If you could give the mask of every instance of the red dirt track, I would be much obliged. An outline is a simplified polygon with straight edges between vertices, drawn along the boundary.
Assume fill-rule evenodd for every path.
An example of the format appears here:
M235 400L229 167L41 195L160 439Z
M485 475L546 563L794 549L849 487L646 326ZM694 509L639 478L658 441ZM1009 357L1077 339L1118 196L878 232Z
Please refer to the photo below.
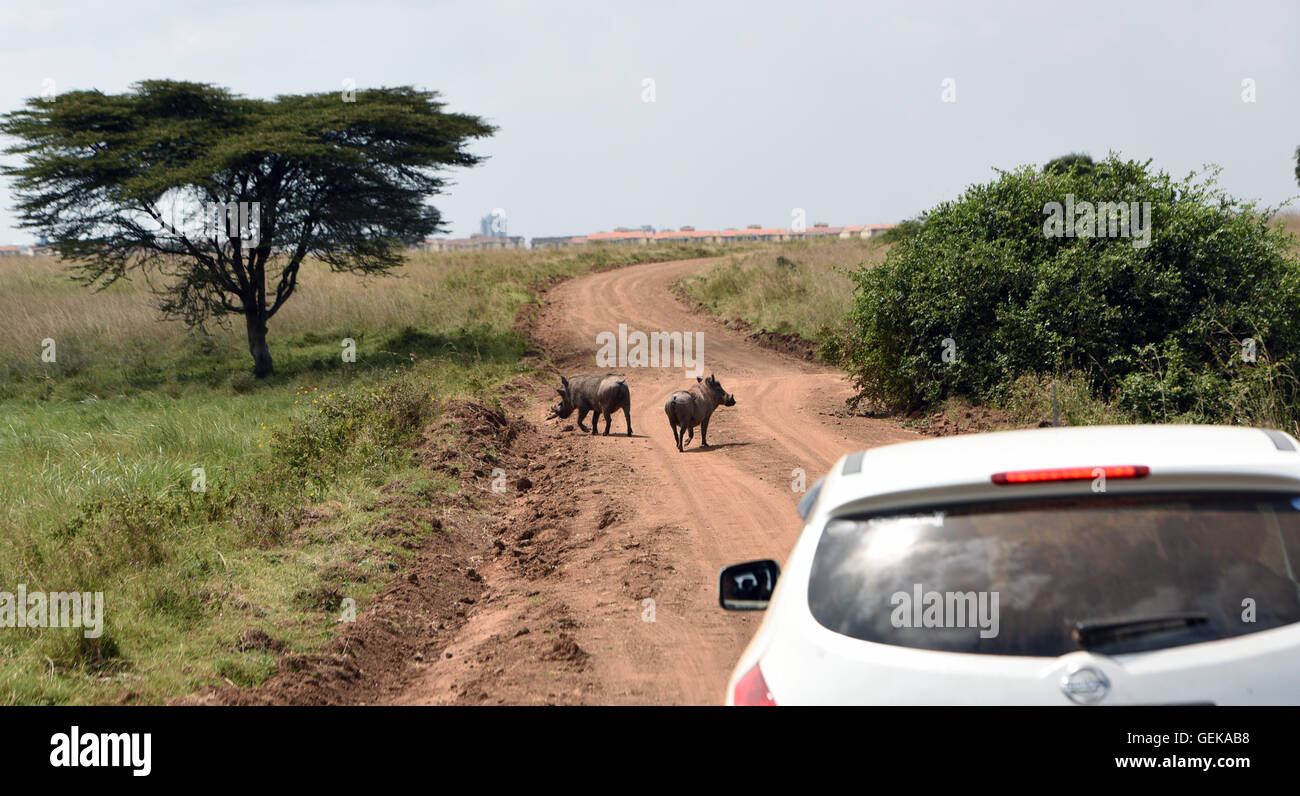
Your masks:
M625 437L622 416L615 417L609 437L584 435L569 421L544 420L559 379L541 384L523 411L531 426L515 452L515 470L526 470L529 486L518 492L515 473L506 465L510 486L494 553L479 568L488 589L437 659L414 665L407 685L382 701L409 704L718 704L736 659L757 627L758 615L725 613L716 604L716 572L725 564L760 557L786 558L799 531L792 471L803 467L809 485L846 451L917 438L889 421L837 416L852 390L837 370L766 349L711 319L690 311L671 295L672 282L710 262L693 260L625 267L573 279L552 288L533 329L534 341L565 375L595 371L596 335L627 323L629 330L704 332L703 364L737 400L736 407L720 407L712 418L709 449L699 449L699 433L685 454L677 452L662 406L668 394L693 382L678 368L618 368L631 388L634 437Z

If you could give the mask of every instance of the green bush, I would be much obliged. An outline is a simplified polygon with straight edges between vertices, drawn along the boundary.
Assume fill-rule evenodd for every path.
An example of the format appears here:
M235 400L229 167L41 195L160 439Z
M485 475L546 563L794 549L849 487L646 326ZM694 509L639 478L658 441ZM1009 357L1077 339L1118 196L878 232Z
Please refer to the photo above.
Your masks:
M922 219L909 219L903 221L882 233L878 237L882 243L897 243L905 239L915 237L920 231L924 223Z
M1294 311L1300 298L1300 269L1289 253L1290 235L1269 226L1269 212L1227 196L1216 188L1212 174L1176 181L1143 163L1110 157L1088 170L1021 167L931 210L915 235L899 240L881 265L853 273L858 289L841 352L860 389L859 399L893 410L927 408L955 395L983 403L1005 403L1019 377L1077 373L1095 396L1140 421L1254 422L1269 416L1293 423L1297 394L1294 366L1300 351L1300 331ZM1149 245L1136 237L1058 237L1047 234L1048 203L1065 203L1068 194L1077 202L1150 202ZM1255 339L1255 362L1242 361L1244 339ZM945 339L956 358L944 361Z

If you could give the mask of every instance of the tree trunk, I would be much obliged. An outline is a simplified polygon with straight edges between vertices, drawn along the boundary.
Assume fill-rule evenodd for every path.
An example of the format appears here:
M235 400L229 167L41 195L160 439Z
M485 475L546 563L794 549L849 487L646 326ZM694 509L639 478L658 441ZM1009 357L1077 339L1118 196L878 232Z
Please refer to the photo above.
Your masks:
M246 324L248 337L249 349L254 361L254 376L260 379L273 375L274 371L272 358L267 341L267 327L265 319L260 312L247 312L246 317Z

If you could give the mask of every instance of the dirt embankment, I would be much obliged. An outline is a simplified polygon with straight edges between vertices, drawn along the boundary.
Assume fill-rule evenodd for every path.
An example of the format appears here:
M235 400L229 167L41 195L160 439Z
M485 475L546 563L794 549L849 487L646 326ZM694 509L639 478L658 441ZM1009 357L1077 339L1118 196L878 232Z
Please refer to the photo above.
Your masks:
M330 648L319 654L284 653L279 659L279 672L258 688L225 687L174 700L178 704L362 704L379 702L404 688L410 664L436 659L465 622L472 607L490 596L489 588L476 568L490 557L489 522L473 489L490 481L492 468L515 461L499 459L495 451L509 450L528 429L517 413L524 403L519 384L506 412L475 401L452 401L435 425L428 430L420 454L424 467L459 476L464 488L460 494L407 492L402 481L387 485L384 496L368 509L384 509L387 519L371 530L377 536L387 536L417 553L413 561L350 623L346 623ZM331 572L324 572L317 593L318 608L338 617L342 594L331 586ZM255 631L239 639L241 646L280 651L281 643L264 633Z

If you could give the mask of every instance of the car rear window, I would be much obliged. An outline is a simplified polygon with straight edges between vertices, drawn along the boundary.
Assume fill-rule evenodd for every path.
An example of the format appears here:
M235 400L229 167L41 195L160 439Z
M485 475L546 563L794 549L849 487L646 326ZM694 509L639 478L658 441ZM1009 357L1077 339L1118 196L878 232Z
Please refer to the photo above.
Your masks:
M972 653L1055 656L1083 648L1114 655L1239 636L1300 621L1300 590L1295 573L1300 564L1300 496L1271 494L1206 494L1202 495L1091 495L1079 498L1003 501L831 520L824 531L814 557L808 594L812 614L823 627L857 639L914 648Z

